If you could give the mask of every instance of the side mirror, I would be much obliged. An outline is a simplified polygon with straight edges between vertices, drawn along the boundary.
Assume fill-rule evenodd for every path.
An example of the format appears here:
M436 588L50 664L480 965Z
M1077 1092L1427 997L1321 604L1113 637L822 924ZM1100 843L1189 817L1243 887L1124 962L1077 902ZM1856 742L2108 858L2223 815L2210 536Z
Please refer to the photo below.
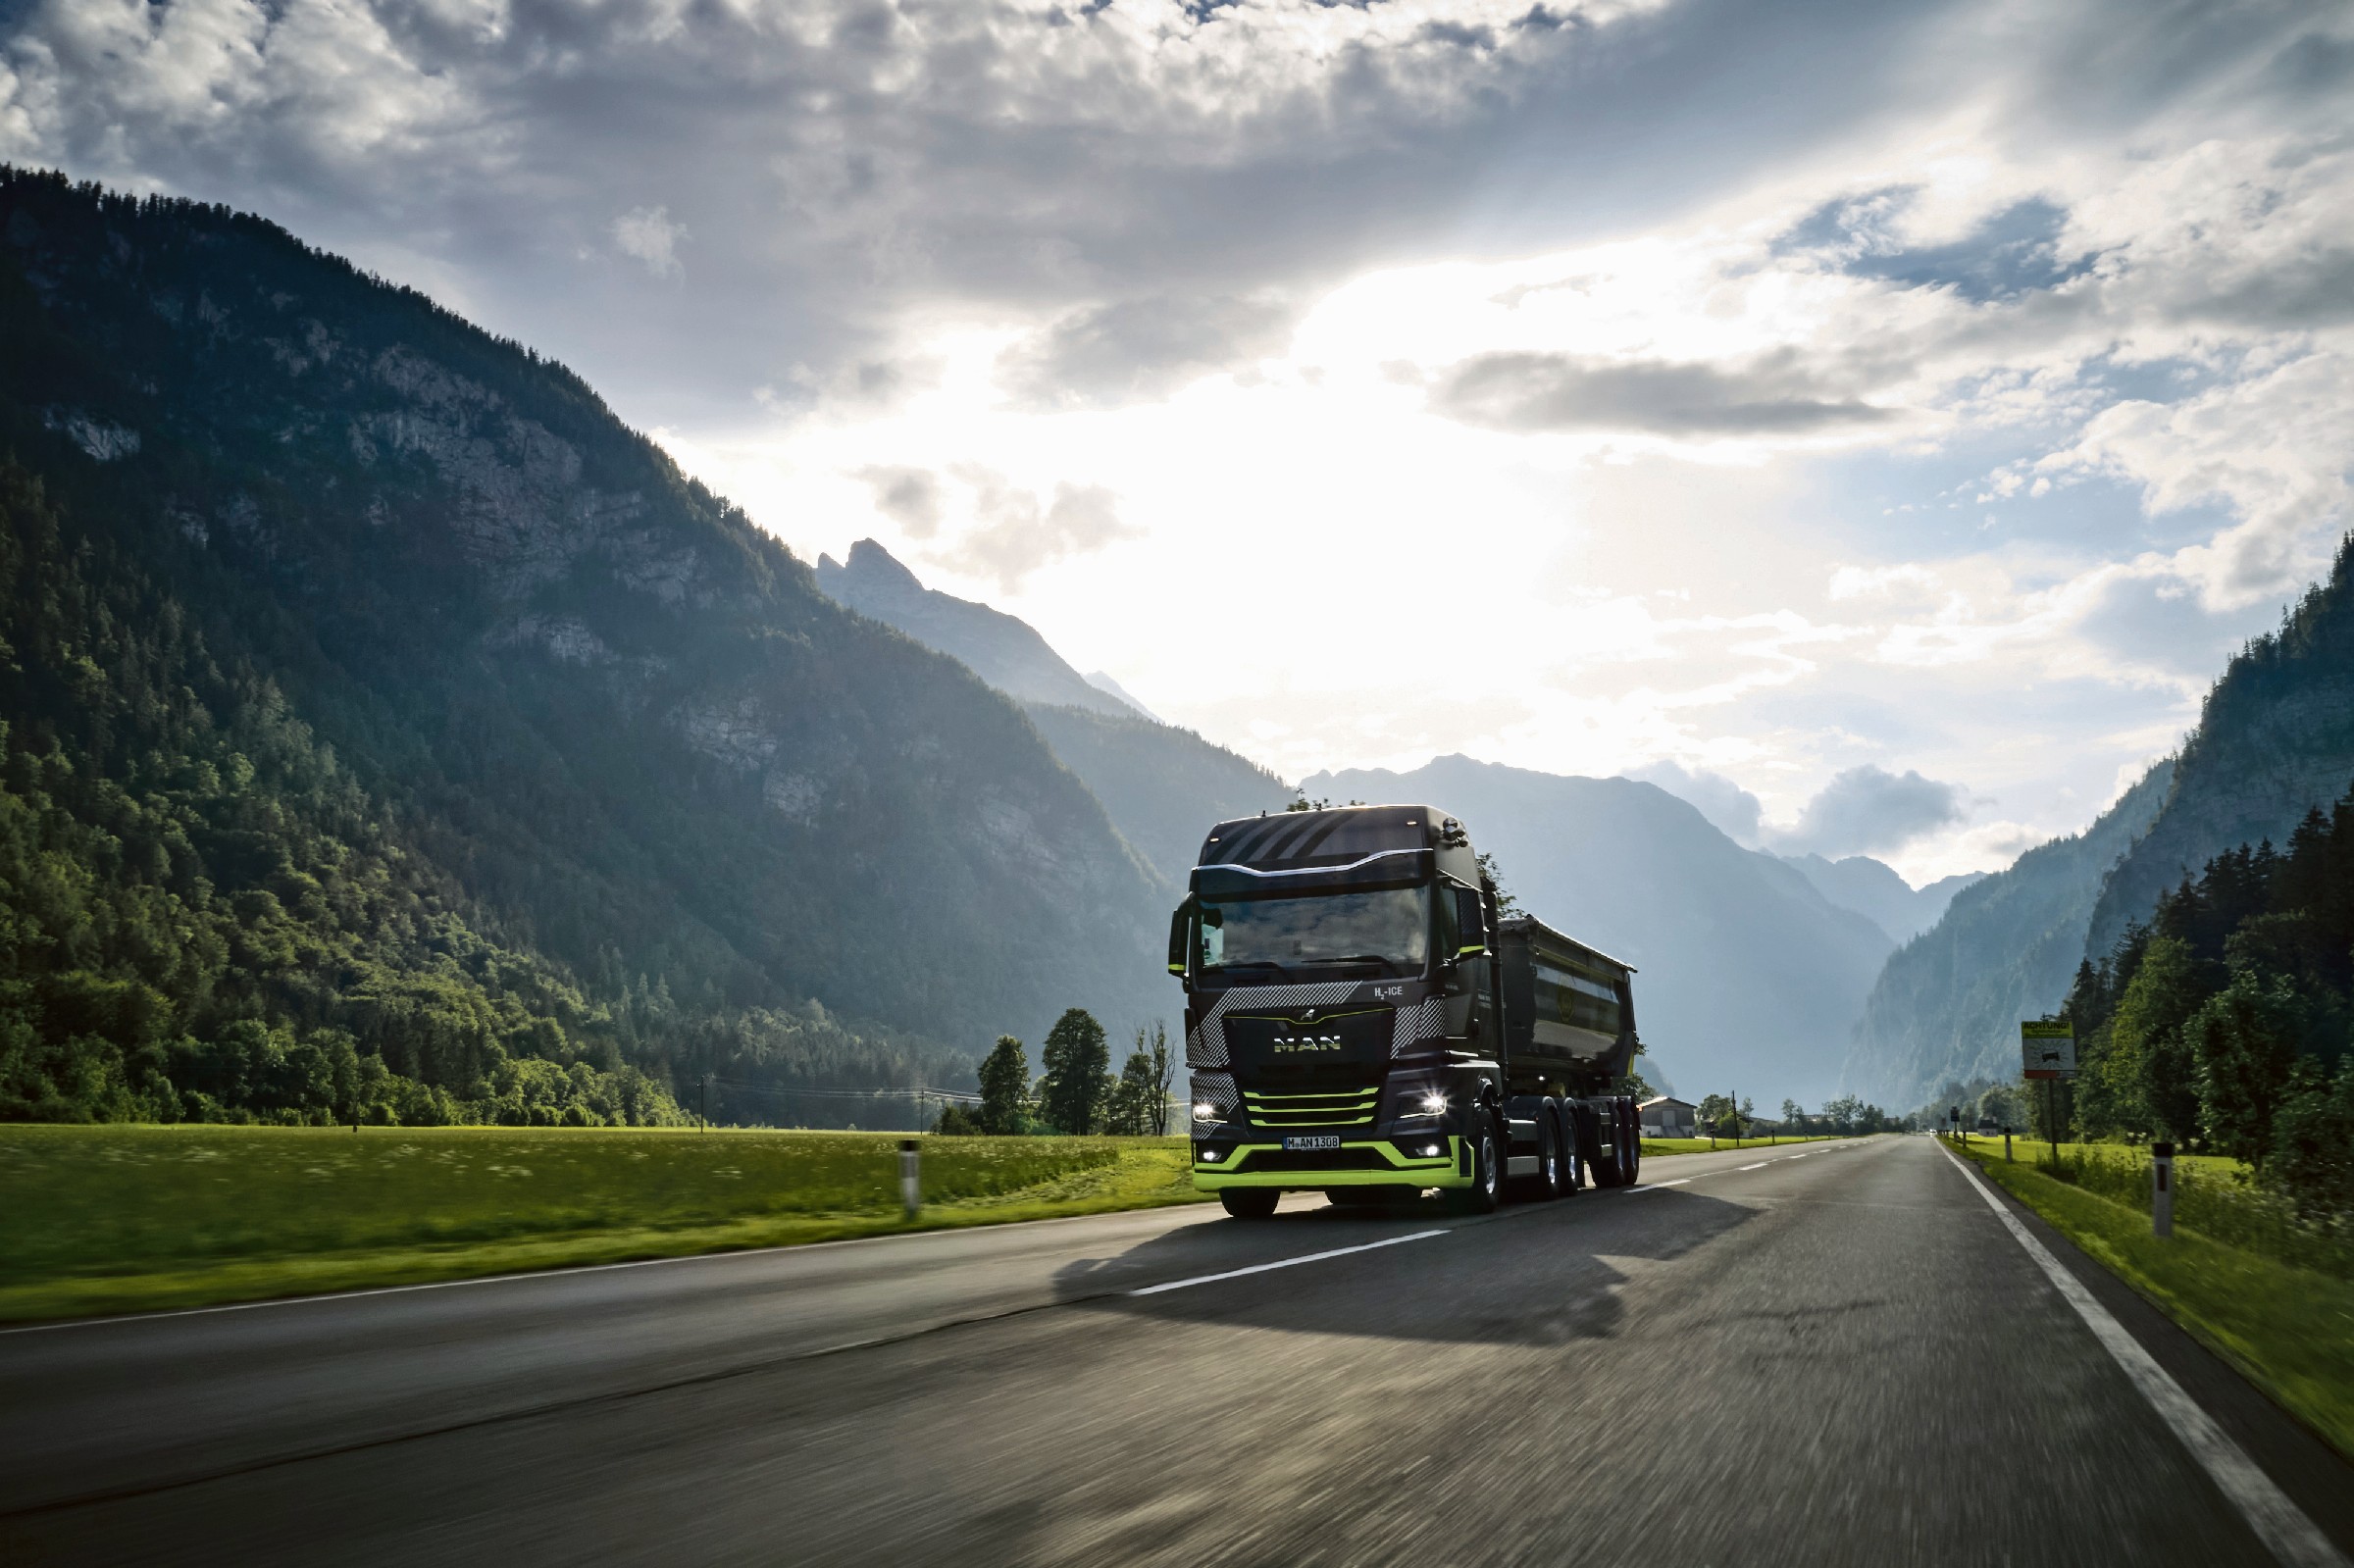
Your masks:
M1190 947L1192 925L1196 907L1195 901L1190 897L1172 913L1168 939L1167 966L1169 973L1182 977L1190 971Z
M1475 890L1467 888L1454 888L1453 892L1457 902L1457 928L1459 934L1458 950L1451 957L1450 962L1486 955L1487 949L1481 894Z

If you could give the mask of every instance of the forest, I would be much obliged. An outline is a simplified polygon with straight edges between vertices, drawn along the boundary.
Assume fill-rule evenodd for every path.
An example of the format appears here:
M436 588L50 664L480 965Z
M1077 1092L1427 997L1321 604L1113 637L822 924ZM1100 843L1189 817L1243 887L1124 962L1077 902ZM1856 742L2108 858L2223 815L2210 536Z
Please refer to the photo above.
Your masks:
M2060 1015L2075 1026L2079 1069L2073 1097L2073 1129L2085 1138L2171 1138L2193 1149L2246 1160L2260 1181L2285 1193L2308 1218L2341 1223L2354 1217L2354 787L2329 809L2312 809L2280 849L2268 840L2224 852L2160 897L2149 921L2132 923L2105 956L2084 962Z
M657 1124L705 1109L720 1122L915 1127L931 1090L971 1090L988 1041L1008 1028L1038 1037L1075 1001L1131 1030L1162 990L1151 944L1162 891L1020 711L958 665L825 599L806 566L617 420L575 375L255 219L199 203L121 196L39 173L0 168L0 1118Z

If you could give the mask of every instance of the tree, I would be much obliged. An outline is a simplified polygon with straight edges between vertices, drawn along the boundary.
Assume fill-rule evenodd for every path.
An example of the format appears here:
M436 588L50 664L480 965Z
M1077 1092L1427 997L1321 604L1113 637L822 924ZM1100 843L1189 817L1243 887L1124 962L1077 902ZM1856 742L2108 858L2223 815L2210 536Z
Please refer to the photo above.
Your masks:
M1024 1043L1012 1036L1001 1036L978 1071L982 1101L976 1116L984 1133L1002 1136L1025 1132L1029 1109L1029 1073Z
M2199 1008L2181 1031L2196 1065L2203 1133L2216 1149L2261 1168L2270 1150L2276 1117L2286 1098L2298 1057L2297 1047L2303 1024L2298 996L2287 978L2275 976L2269 984L2245 973Z
M1039 1108L1042 1119L1055 1131L1076 1135L1094 1134L1103 1126L1110 1090L1108 1042L1103 1027L1082 1008L1070 1008L1052 1026L1043 1047L1044 1074L1040 1087Z
M1156 1021L1151 1029L1149 1041L1146 1030L1140 1027L1137 1033L1137 1049L1150 1057L1151 1083L1151 1127L1153 1136L1166 1136L1170 1091L1173 1086L1176 1061L1163 1025Z
M1496 917L1501 920L1514 917L1524 913L1515 896L1507 887L1493 853L1482 851L1477 854L1476 862L1483 879L1493 890L1496 904Z
M2141 962L2118 1002L2104 1074L2129 1131L2161 1133L2185 1140L2198 1135L2198 1100L2195 1065L2182 1037L2183 1026L2204 1001L2207 987L2200 984L2197 961L2188 944L2177 936L2153 936Z
M1108 1131L1120 1136L1146 1136L1153 1131L1153 1100L1155 1092L1151 1055L1139 1049L1130 1055L1109 1096Z
M945 1107L932 1131L940 1136L972 1136L982 1134L985 1130L980 1120L971 1108L951 1101Z
M1801 1135L1806 1131L1805 1120L1805 1112L1795 1099L1786 1097L1781 1106L1781 1114L1786 1128L1796 1136Z
M1708 1094L1696 1109L1701 1122L1712 1127L1714 1136L1737 1138L1739 1131L1739 1113L1733 1099L1723 1094Z

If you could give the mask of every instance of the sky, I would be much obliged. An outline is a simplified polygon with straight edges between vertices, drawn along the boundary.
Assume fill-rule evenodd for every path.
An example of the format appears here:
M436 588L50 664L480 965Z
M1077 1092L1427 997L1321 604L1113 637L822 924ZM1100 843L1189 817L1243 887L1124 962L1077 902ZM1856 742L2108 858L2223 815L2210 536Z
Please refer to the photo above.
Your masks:
M2027 845L2081 828L2182 735L2229 653L2277 623L2346 533L2354 420L2354 13L2341 6L2106 0L1889 4L1581 0L20 0L0 6L0 156L128 187L234 203L555 357L807 560L873 535L934 585L1023 616L1080 670L1105 670L1157 713L1297 779L1325 768L1410 768L1446 752L1553 772L1650 778L1748 843L1888 860L1913 881L2002 866Z

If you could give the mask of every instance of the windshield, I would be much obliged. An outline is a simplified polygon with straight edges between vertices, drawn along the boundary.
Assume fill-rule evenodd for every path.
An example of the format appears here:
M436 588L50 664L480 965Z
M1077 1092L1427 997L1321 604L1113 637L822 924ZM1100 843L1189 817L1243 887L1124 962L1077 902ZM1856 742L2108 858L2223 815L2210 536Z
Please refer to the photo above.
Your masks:
M1295 967L1356 960L1379 961L1408 973L1420 972L1428 951L1427 888L1396 888L1286 898L1202 900L1197 959L1203 971L1257 966Z

